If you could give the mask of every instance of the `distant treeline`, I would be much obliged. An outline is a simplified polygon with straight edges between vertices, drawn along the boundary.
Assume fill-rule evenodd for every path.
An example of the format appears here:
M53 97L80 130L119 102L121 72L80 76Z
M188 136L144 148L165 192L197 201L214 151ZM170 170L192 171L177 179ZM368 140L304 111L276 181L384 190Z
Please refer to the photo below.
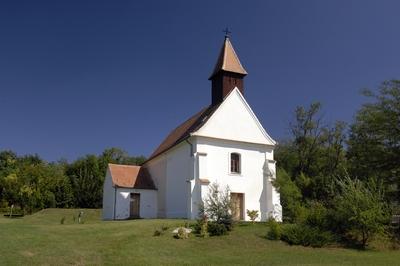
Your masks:
M107 164L112 163L138 165L145 161L145 156L130 156L123 150L116 148L105 149L102 154L98 155L89 154L70 163L64 160L49 163L42 159L37 155L30 155L18 156L15 152L8 150L0 151L0 208L7 208L12 205L25 212L30 213L40 209L53 207L66 208L100 208L102 205L103 183L106 172Z

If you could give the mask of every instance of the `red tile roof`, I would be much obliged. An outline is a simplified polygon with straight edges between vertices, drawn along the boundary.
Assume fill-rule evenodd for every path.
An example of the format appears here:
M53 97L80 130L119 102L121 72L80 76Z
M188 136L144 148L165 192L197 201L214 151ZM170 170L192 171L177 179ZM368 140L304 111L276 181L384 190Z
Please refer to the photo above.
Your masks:
M218 107L219 105L210 106L210 105L197 113L184 122L172 131L157 148L152 154L146 162L156 157L166 151L170 149L183 141L189 137L191 133L196 131L204 125L208 119Z
M145 189L156 189L153 181L147 169L143 167L139 166L128 165L108 164L108 165L112 179L113 185L120 187L128 188Z

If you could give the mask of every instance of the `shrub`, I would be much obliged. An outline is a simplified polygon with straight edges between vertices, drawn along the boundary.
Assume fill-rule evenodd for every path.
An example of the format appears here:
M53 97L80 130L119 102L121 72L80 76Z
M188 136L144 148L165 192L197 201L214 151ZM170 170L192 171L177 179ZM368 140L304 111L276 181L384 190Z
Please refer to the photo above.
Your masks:
M197 235L201 237L208 237L208 220L206 215L204 215L199 219L198 219L196 224L194 226L194 230Z
M225 225L215 222L208 222L207 229L208 227L208 233L212 236L218 236L225 235L229 232L228 231Z
M256 210L246 210L247 214L248 217L249 215L250 220L254 223L256 219L257 219L259 215L258 216L258 211Z
M328 211L324 205L322 203L318 202L311 202L308 207L305 217L305 224L311 227L316 227L322 229L326 229L328 226L328 222L329 220L328 215Z
M205 222L201 224L200 227L199 236L205 238L209 236L208 229L208 222Z
M210 185L209 192L208 196L204 199L204 205L201 205L199 211L199 217L203 217L205 216L215 223L224 225L226 231L232 231L234 224L231 212L231 206L230 191L228 186L224 191L219 190L219 186L216 182ZM207 231L211 234L210 230Z
M162 232L163 231L165 231L169 229L169 227L164 225L161 227Z
M161 236L163 233L161 230L157 229L156 229L153 234L153 236Z
M384 199L383 186L372 179L366 182L362 182L359 180L353 180L348 176L343 179L337 180L341 193L335 197L335 207L334 218L339 229L349 240L356 240L364 249L368 243L376 234L380 234L384 232L390 219L390 213Z
M168 226L163 225L160 229L156 229L153 234L153 236L160 236L164 234L169 228Z
M288 224L283 227L281 239L291 245L299 245L317 247L321 247L326 245L332 242L334 238L332 234L327 231L323 231L317 228L313 228L309 226L301 224Z
M283 213L283 220L286 222L302 222L304 219L306 209L301 203L302 198L302 194L300 188L296 184L291 178L290 176L284 169L278 168L276 180L273 181L274 186L275 186L280 194L281 201Z
M269 227L269 230L267 234L267 238L271 240L278 240L281 238L282 230L281 225L273 219L269 219L267 223Z

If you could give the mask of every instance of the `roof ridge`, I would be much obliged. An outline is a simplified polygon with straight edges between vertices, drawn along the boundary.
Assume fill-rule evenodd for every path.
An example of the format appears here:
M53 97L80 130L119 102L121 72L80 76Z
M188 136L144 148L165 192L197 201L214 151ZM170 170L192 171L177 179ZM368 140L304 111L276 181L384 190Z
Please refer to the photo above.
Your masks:
M190 134L203 125L204 125L212 113L217 109L219 105L210 105L203 108L198 112L193 115L171 131L167 136L150 156L142 165L158 156L181 142L186 138L190 137Z

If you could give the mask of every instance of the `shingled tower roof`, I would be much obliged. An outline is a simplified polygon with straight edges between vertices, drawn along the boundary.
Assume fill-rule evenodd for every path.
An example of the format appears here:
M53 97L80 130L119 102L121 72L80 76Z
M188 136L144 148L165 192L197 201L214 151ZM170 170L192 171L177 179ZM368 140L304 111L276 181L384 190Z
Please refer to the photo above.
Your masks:
M210 80L218 73L222 70L223 71L224 71L241 74L243 75L247 75L246 71L242 65L232 45L228 36L226 36L218 58L217 62L211 75L209 79Z

